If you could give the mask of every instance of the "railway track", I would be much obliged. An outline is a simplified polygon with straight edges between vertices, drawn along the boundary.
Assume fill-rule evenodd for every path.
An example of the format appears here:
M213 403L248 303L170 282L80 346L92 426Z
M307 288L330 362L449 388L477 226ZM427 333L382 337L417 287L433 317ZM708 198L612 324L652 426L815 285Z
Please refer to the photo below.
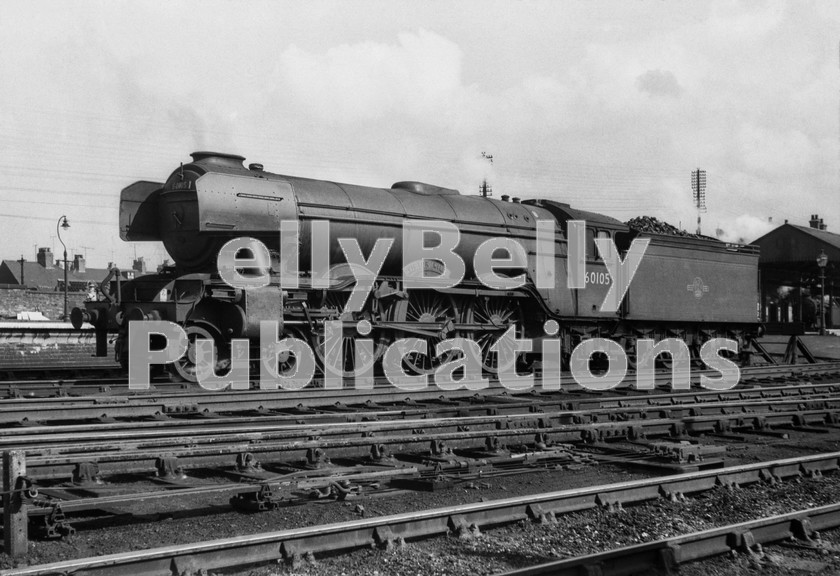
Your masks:
M178 458L182 467L229 463L242 454L294 457L310 450L346 457L364 457L373 446L390 452L433 445L432 456L439 456L454 448L478 448L482 443L493 451L506 444L589 442L627 438L679 437L709 433L772 433L785 428L817 431L840 426L839 385L825 384L760 389L753 392L705 393L651 396L642 402L614 396L569 407L566 402L523 402L474 404L469 411L448 405L415 407L411 410L342 410L329 414L316 413L248 418L246 427L235 419L226 419L224 424L208 420L142 423L139 428L123 424L105 424L109 438L102 440L103 428L77 426L65 433L61 427L11 430L12 434L0 439L0 448L26 448L31 476L38 478L65 477L84 462L96 462L102 472L135 472L152 469L150 464L162 458Z
M395 411L377 415L339 412L337 421L311 424L301 414L270 423L271 418L251 419L246 427L209 421L149 422L134 430L129 423L82 427L10 430L15 433L1 441L0 449L25 449L27 477L41 493L29 516L51 517L142 501L162 501L200 495L207 497L234 496L240 505L261 507L290 504L289 491L314 489L337 490L336 481L361 491L367 483L410 478L413 486L441 486L447 481L600 461L670 472L722 467L723 460L702 456L706 448L686 441L699 434L738 439L749 435L784 437L792 431L824 434L840 427L840 401L837 384L761 388L750 393L705 393L655 397L627 402L625 397L606 397L580 410L499 415L485 407L483 416L432 417L430 411L411 414ZM160 491L130 489L130 484L145 477L162 484ZM102 479L123 474L123 481L102 486ZM631 443L634 449L613 450L615 442ZM227 479L223 482L200 480L208 474ZM62 519L50 532L70 525ZM107 428L107 441L102 439L103 428Z
M166 393L209 394L194 384L182 382L172 382L166 377L155 377L149 390L129 390L127 378L114 372L114 366L89 366L92 374L86 377L73 377L69 375L53 378L36 378L16 379L10 376L0 381L0 400L20 398L76 397L91 394L99 395L103 393L137 395ZM832 360L812 364L766 365L741 368L742 384L748 384L761 379L783 379L795 374L803 376L834 372L840 370L840 362ZM569 373L564 372L559 383L567 390L581 390ZM698 382L700 375L717 376L717 372L695 368L692 373L692 382ZM59 373L63 371L71 372L83 363L79 361L67 366L53 365L52 369ZM635 381L635 375L631 370L619 388L631 387ZM394 388L391 384L381 376L375 379L376 387ZM321 388L321 382L317 377L310 388L316 389ZM252 382L250 391L258 391L258 382ZM670 370L658 370L657 374L670 374ZM493 385L498 386L498 382L493 381Z
M582 574L598 574L602 576L619 576L651 573L670 574L682 564L699 561L731 552L741 552L759 559L763 545L792 540L800 542L803 547L819 549L813 538L822 530L828 530L840 527L840 503L825 506L799 510L785 514L738 523L712 529L570 559L560 560L522 569L505 572L498 576L578 576Z
M241 431L241 427L269 431L274 426L361 422L375 420L399 420L478 416L502 416L567 411L565 422L571 419L576 423L638 420L657 415L690 415L715 414L719 410L733 412L727 403L739 403L754 412L761 408L778 411L799 406L798 400L829 401L837 391L837 384L815 384L806 383L784 386L764 386L719 392L706 391L659 394L648 393L626 394L616 390L615 395L551 393L509 395L506 390L500 395L452 394L447 399L439 393L425 394L425 402L387 392L377 395L393 402L374 402L369 395L360 396L352 391L324 391L284 396L285 409L244 411L231 410L231 416L223 416L208 409L220 406L230 409L228 396L203 395L211 404L202 411L172 409L154 413L156 420L118 421L111 415L127 406L133 411L139 406L154 409L159 407L158 398L146 399L103 398L38 401L18 401L2 403L6 417L16 413L29 414L47 412L55 406L61 411L73 411L77 421L94 412L96 423L8 428L1 442L8 446L67 441L94 441L104 433L116 441L143 440L174 433L211 434ZM256 392L264 398L248 399L249 404L264 400L265 393ZM163 417L166 411L183 417ZM352 403L353 399L365 402Z
M309 388L299 391L273 390L254 390L211 392L200 390L159 391L128 396L110 396L43 398L22 398L0 401L0 425L25 425L91 420L130 419L207 416L237 413L306 409L333 408L363 403L374 405L405 404L463 399L473 397L509 397L511 392L497 383L479 393L466 390L443 391L433 386L424 391L406 392L390 386L378 386L370 390ZM735 391L751 386L795 380L811 382L825 382L840 381L840 363L835 362L818 365L810 365L805 369L798 366L754 368L744 372L742 382ZM579 394L583 397L594 398L605 394L585 391L570 380L561 382L560 393L534 391L534 397L561 397L565 393ZM648 392L631 390L632 380L628 379L625 384L609 393L645 396ZM659 373L656 378L660 386L667 387L670 382L670 373Z
M11 444L26 442L25 437L52 438L61 439L61 434L71 434L65 439L76 440L93 439L105 432L112 434L128 430L135 432L134 438L150 437L156 434L170 434L172 430L197 429L203 426L258 426L264 424L295 424L363 421L377 419L397 419L534 413L550 410L576 411L598 409L618 409L616 413L607 416L613 419L628 419L632 408L670 407L738 401L767 401L828 398L840 390L839 383L804 383L781 386L771 385L720 392L702 391L669 393L572 395L563 393L478 395L452 395L448 398L433 397L422 403L411 399L389 403L374 402L365 397L358 403L343 403L344 393L325 399L323 405L311 407L302 404L306 397L290 398L291 402L302 400L287 410L264 411L227 416L216 415L211 418L162 418L153 420L101 421L95 423L34 426L5 429L4 438ZM100 412L113 404L109 401L94 400ZM37 405L23 409L39 410Z
M619 508L664 498L673 499L696 496L721 487L738 487L834 474L840 467L840 453L835 452L685 474L467 504L359 520L136 551L13 569L1 573L7 576L37 576L72 573L97 574L167 575L230 568L280 560L294 561L308 555L345 553L357 549L451 534L470 534L486 528L522 521L549 523L561 515L604 507ZM633 566L653 566L671 562L682 562L754 542L767 542L793 536L806 538L818 530L840 526L840 503L677 537L625 549L536 567L521 574L578 574L587 569L607 569L609 574L626 574L620 570L621 563L633 561ZM557 572L557 567L578 570L574 572Z
M623 388L599 394L569 387L553 392L513 394L496 386L489 394L431 391L410 395L382 387L371 390L254 391L213 393L178 390L133 397L32 398L0 401L0 422L6 422L0 450L24 450L29 487L41 491L30 499L27 515L57 535L72 531L73 514L109 512L129 503L226 497L236 509L255 510L301 504L313 496L339 499L368 490L384 494L400 485L423 489L483 478L604 461L674 472L723 466L723 460L703 459L697 444L685 442L697 434L731 439L767 436L782 438L792 431L823 434L840 427L840 363L750 370L740 387L730 391L640 392ZM48 425L8 427L18 415L35 413ZM131 482L151 477L161 489L132 489ZM667 387L670 374L658 374L657 386ZM692 462L679 461L678 453L694 454ZM225 481L200 479L209 474ZM624 452L610 447L617 443L625 446ZM113 481L116 474L129 484ZM63 424L89 419L96 422Z
M58 454L47 452L27 456L27 475L35 481L76 478L83 484L86 475L98 477L119 474L138 473L184 479L191 469L222 468L236 472L239 480L267 483L273 477L308 469L343 467L339 462L347 462L350 467L361 465L380 466L393 470L411 463L449 463L464 469L474 469L493 462L507 463L526 457L536 460L568 453L584 436L598 433L613 441L624 441L644 438L679 441L688 437L674 434L674 420L656 419L646 426L644 436L633 428L612 423L554 427L547 433L545 428L530 425L519 428L454 431L449 430L464 424L431 422L422 434L400 430L388 435L366 436L363 430L342 430L343 435L317 438L297 431L294 437L274 440L217 440L204 444L186 440L183 444L93 452L87 448L80 452ZM770 429L777 433L802 414L782 413L785 424ZM718 420L701 418L705 430L713 433L719 430ZM663 443L663 448L673 453L691 450L690 446ZM733 431L748 434L754 429L751 423ZM692 465L698 469L704 465L700 458ZM655 446L649 445L647 453L651 458ZM820 426L809 426L808 430L823 431Z

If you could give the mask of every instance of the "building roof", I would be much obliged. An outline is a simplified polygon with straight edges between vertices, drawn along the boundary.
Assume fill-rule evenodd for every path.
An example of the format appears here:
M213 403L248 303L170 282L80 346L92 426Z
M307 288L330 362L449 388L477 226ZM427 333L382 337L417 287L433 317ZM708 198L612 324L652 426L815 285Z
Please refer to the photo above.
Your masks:
M50 268L42 266L37 261L25 261L24 266L24 281L27 286L32 286L44 289L54 289L64 282L64 269L59 267ZM81 273L71 269L68 270L68 283L72 284L92 282L100 283L109 273L109 269L86 268L85 272ZM16 260L1 260L0 265L0 278L4 283L15 284L21 284L21 271L20 262Z
M840 234L836 234L827 230L818 230L809 226L800 226L797 224L791 224L785 221L785 223L773 229L765 235L755 239L750 243L761 245L762 242L768 238L794 230L799 232L803 232L815 238L820 241L840 249Z
M826 230L820 230L813 228L804 226L789 224L785 224L797 229L816 238L821 241L826 243L840 250L840 234L829 232Z
M759 265L762 269L762 277L766 279L771 278L792 285L802 281L815 278L823 273L833 281L840 278L840 234L803 226L785 223L752 242L760 247L761 251ZM829 259L824 271L819 270L816 260L819 253L825 253Z

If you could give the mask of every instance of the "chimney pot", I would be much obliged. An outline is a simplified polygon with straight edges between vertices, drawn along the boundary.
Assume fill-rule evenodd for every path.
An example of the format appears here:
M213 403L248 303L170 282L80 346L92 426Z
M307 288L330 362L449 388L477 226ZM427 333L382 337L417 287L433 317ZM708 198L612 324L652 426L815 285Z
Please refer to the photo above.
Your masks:
M49 247L42 247L38 249L37 257L37 261L42 267L49 268L53 268L54 264L53 255Z
M146 264L144 258L142 256L135 259L132 266L133 270L141 274L145 274L147 269L146 268Z

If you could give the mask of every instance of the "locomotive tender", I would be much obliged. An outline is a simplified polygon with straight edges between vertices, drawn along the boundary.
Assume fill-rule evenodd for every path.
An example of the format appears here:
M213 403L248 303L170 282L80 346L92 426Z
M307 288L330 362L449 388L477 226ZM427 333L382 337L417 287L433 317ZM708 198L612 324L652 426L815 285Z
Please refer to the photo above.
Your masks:
M243 156L198 151L163 183L139 181L121 191L120 236L124 241L162 241L175 265L130 281L102 282L106 300L86 303L86 311L74 310L73 322L91 321L97 332L97 354L106 355L108 332L117 332L116 357L126 364L128 323L166 319L184 327L192 346L174 368L189 380L194 372L194 340L211 339L222 361L233 338L248 338L257 349L261 320L278 321L281 333L308 341L320 363L325 357L324 321L343 320L343 372L353 375L358 320L370 322L376 361L396 339L414 337L426 340L429 354L409 353L403 360L406 371L426 375L453 355L433 356L437 342L460 335L479 344L485 372L496 373L499 361L490 347L513 325L519 338L542 339L545 320L557 321L565 359L580 341L600 336L620 342L633 366L637 338L682 339L696 360L703 342L720 336L738 341L742 350L758 332L758 249L700 237L686 237L640 232L609 216L578 210L556 200L496 200L417 182L399 182L385 190L269 173L259 164L243 165ZM465 279L453 288L405 290L402 275L402 225L405 219L454 222L462 234L456 252L467 263ZM234 288L219 278L216 259L222 245L236 237L252 237L270 248L272 274L280 269L280 221L297 220L300 228L299 277L297 289L281 290L276 276L267 287L245 290ZM501 291L488 288L477 279L471 265L476 249L486 239L503 235L524 245L529 259L524 269L506 271L513 276L525 272L527 281L521 288ZM378 238L393 238L393 245L361 312L345 312L344 306L355 282L337 241L340 237L357 239L363 255L368 255ZM634 238L649 238L648 249L617 312L601 312L600 307L612 280L595 246L595 238L610 238L621 255L627 252ZM535 286L536 221L549 220L555 223L555 286L544 290ZM568 221L586 221L586 287L568 289ZM331 265L327 289L309 275L313 221L329 220L329 257ZM278 372L295 371L295 357L280 355Z

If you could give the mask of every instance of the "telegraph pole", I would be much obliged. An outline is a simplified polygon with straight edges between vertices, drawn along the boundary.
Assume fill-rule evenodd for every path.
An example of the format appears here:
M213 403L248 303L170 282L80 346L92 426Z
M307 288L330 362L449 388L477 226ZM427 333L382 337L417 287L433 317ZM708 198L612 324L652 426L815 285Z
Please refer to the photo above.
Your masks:
M694 204L697 209L697 227L696 234L701 235L701 213L706 212L705 196L706 182L706 171L698 169L692 172L691 180Z
M479 189L482 197L487 197L492 196L492 187L488 183L486 176L485 175ZM491 166L493 165L493 156L482 152L481 154L484 159L488 160Z

